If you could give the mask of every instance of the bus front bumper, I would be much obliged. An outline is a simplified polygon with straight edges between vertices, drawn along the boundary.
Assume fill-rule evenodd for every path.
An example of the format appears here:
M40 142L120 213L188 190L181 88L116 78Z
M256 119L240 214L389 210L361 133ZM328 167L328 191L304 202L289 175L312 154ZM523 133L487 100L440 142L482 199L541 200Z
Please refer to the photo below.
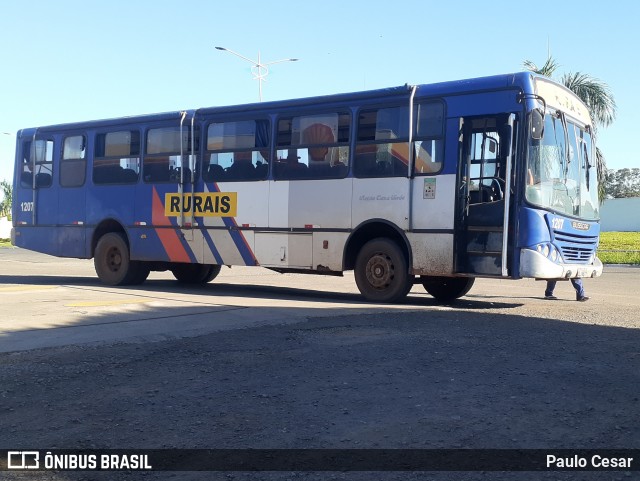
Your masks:
M596 256L591 264L577 264L555 263L535 250L527 249L522 249L520 255L520 276L526 278L549 279L596 277L601 276L603 269L603 264Z

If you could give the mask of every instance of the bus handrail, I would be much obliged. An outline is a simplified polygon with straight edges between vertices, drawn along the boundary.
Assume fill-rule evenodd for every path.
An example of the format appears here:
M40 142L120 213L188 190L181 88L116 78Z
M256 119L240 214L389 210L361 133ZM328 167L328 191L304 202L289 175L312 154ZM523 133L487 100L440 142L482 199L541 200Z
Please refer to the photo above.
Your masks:
M508 275L507 266L507 261L509 224L510 206L511 184L512 177L511 174L512 169L513 139L514 116L512 113L509 117L508 124L511 128L510 138L508 144L508 150L504 157L506 160L505 181L504 196L505 202L503 224L504 227L502 239L502 257L501 274L504 278Z
M191 178L191 200L190 205L194 207L195 193L195 188L194 188L196 172L195 171L197 164L196 160L195 141L195 115L192 115L191 122L191 152L189 162L189 166ZM192 208L190 218L191 226L195 225L195 209Z
M180 179L178 189L181 205L184 201L184 165L183 136L183 127L184 121L186 117L187 112L182 110L181 114L180 125L180 137L179 141L180 145ZM180 228L184 227L184 209L180 208Z
M32 225L36 226L36 211L37 213L36 204L36 200L37 196L36 193L37 182L36 167L36 136L39 128L35 128L33 135L32 142L29 153L31 157L32 167ZM32 156L31 151L34 151Z
M407 176L409 180L409 191L408 214L408 230L411 231L413 227L413 182L411 182L415 158L413 144L413 112L414 98L417 88L416 84L412 86L406 85L411 88L411 92L409 100L409 150L408 169Z

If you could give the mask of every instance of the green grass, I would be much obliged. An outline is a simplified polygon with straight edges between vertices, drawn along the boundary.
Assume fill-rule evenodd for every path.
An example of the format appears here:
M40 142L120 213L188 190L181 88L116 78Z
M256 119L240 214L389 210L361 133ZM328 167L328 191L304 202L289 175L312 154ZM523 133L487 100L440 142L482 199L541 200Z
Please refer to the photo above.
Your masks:
M600 243L598 251L598 256L603 263L608 264L631 264L640 265L640 232L602 232L600 238Z
M11 246L10 239L0 239L0 247L9 247Z

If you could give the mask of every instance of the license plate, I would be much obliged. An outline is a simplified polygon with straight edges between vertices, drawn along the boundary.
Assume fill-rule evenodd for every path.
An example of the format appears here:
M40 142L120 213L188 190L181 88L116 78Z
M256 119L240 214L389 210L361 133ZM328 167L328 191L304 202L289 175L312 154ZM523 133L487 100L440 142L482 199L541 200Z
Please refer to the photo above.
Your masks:
M587 268L578 268L577 271L577 277L589 277L591 274L590 270Z

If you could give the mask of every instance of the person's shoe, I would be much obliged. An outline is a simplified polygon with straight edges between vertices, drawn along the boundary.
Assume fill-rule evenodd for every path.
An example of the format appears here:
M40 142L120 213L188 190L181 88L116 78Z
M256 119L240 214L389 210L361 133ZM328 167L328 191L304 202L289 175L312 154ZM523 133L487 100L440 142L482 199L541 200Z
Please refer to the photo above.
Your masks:
M577 296L576 300L580 302L584 302L589 300L591 298L587 296Z
M545 294L544 298L547 300L557 300L557 297L553 295L547 295Z

